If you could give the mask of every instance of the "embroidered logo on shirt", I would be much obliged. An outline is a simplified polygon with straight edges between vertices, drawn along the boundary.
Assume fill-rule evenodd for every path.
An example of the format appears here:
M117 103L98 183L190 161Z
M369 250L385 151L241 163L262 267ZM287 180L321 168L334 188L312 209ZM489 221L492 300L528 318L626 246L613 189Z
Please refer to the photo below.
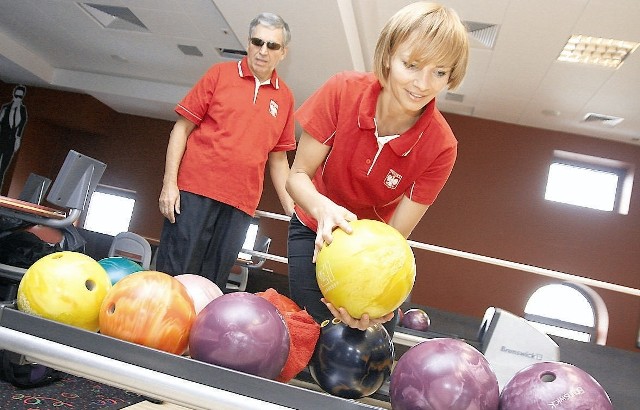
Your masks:
M389 172L385 178L385 186L391 189L395 189L399 184L401 179L402 179L402 176L390 168Z
M274 117L278 116L277 115L278 108L278 104L273 100L270 100L269 109L270 114Z

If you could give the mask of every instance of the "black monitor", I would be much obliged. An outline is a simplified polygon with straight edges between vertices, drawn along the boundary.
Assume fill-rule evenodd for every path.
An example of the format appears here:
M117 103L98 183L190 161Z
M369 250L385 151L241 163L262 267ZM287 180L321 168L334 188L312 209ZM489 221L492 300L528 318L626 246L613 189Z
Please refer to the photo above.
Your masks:
M18 199L36 204L40 204L44 198L45 194L51 183L51 179L32 173L30 173Z
M72 150L70 150L55 180L47 197L47 201L53 204L66 208L83 210L88 200L95 189L106 168L105 164L92 158Z

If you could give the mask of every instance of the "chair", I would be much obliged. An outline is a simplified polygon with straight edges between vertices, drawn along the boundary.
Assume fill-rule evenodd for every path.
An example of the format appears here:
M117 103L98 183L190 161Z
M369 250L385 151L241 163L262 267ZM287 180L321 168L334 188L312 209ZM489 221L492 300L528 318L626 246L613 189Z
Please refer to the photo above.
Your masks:
M249 268L260 268L266 260L266 258L253 255L251 255L251 260L238 259L231 272L230 272L226 287L231 290L244 291L246 290L248 280ZM258 235L254 246L254 250L263 253L267 253L272 239L263 235Z
M144 270L149 270L152 256L152 250L149 242L144 237L132 232L121 232L115 236L111 244L108 254L109 257L118 256L133 260L141 265Z

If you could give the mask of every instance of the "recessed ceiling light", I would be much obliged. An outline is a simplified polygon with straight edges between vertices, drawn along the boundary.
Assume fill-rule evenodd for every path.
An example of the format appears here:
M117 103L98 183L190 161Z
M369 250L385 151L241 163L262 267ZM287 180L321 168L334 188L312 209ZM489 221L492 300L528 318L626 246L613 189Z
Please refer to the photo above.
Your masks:
M628 41L602 38L582 35L572 35L558 57L558 61L579 63L597 65L612 68L618 68L629 54L636 50L640 43Z

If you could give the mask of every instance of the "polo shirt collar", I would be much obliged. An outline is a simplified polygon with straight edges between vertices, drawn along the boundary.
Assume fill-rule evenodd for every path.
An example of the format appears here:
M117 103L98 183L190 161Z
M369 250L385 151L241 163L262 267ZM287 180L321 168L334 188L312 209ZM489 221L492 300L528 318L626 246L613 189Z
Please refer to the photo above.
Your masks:
M407 131L388 143L395 153L400 156L407 156L422 137L432 120L436 103L435 98L428 103L423 113L415 124ZM375 115L377 100L382 88L380 81L375 81L365 89L358 111L358 128L365 130L369 129L376 130Z
M248 57L244 56L242 60L238 61L237 65L238 69L238 75L242 78L247 77L251 77L255 78L248 65ZM270 81L270 83L276 90L279 89L279 78L275 69L274 68Z

